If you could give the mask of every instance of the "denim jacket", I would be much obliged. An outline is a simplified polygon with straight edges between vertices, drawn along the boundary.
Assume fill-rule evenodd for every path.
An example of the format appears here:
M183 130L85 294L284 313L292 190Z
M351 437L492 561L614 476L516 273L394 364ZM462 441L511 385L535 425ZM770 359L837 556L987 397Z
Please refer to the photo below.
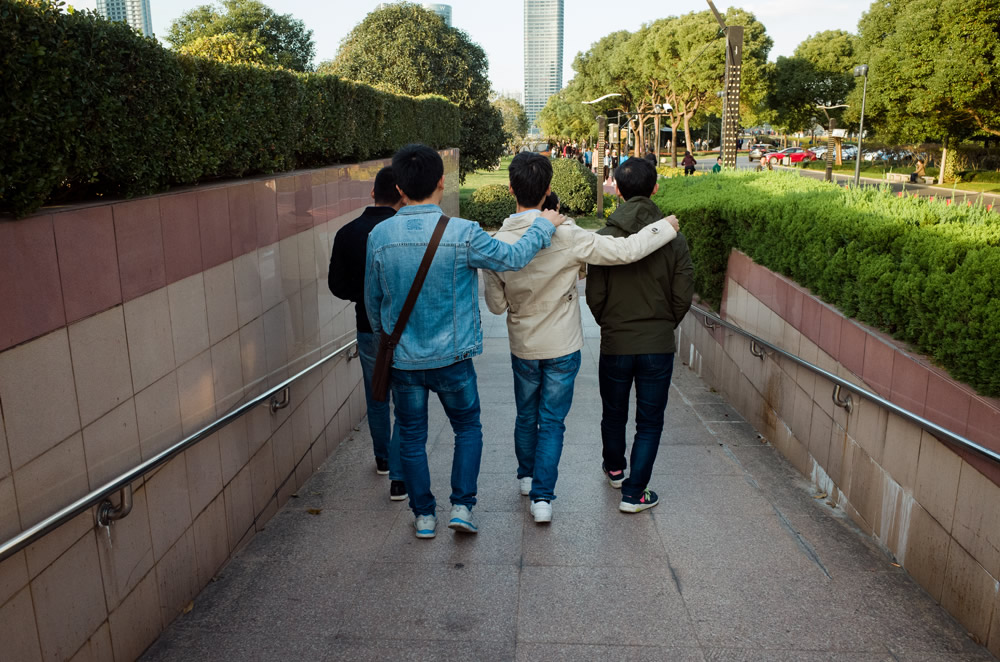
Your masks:
M539 250L549 245L555 227L544 218L537 218L518 242L510 244L492 238L475 222L453 217L447 226L413 310L394 354L394 368L405 370L423 370L444 367L482 353L483 340L478 298L478 268L499 272L522 269ZM396 215L376 226L368 237L365 284L365 302L373 332L389 333L393 330L437 222L442 212L438 204L404 206Z

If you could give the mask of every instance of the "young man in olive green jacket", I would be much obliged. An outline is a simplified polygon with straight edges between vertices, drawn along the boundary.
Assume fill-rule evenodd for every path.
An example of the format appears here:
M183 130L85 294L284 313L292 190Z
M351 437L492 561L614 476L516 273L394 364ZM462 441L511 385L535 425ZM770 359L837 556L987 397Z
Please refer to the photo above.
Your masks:
M661 436L672 373L675 344L674 331L690 307L693 296L693 267L686 238L680 232L675 239L645 258L632 264L611 267L589 266L586 288L587 303L601 328L599 379L603 408L601 428L603 447L603 470L612 486L622 490L620 511L634 513L656 506L659 497L648 487ZM617 237L628 237L664 216L650 198L658 189L655 168L644 159L629 159L615 170L616 189L626 202L615 210L600 233ZM626 478L625 436L632 382L636 387L636 431L630 458L631 470Z

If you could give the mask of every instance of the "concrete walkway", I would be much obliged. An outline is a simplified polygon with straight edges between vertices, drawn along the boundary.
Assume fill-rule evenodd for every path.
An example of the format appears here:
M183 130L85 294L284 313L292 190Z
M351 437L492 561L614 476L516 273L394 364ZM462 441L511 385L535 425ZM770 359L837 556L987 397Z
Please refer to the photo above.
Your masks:
M903 571L810 491L806 483L735 411L677 360L666 427L651 486L662 497L660 506L635 516L618 512L619 492L610 488L600 473L600 400L597 381L598 331L591 319L586 324L587 343L567 431L552 525L535 525L517 488L511 428L515 412L505 324L484 310L485 354L477 359L485 443L479 485L479 536L456 535L440 523L434 540L414 539L411 514L403 503L389 502L387 477L376 476L366 425L343 443L320 470L195 601L191 612L179 618L143 658L149 661L290 660L732 660L957 661L994 660ZM447 516L452 433L440 406L432 399L428 447L433 485L442 517Z

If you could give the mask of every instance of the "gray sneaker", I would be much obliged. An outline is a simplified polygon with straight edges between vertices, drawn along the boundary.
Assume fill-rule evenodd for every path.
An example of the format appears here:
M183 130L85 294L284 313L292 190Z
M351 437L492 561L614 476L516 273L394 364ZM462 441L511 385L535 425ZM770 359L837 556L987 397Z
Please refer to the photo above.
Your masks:
M455 504L452 508L448 527L458 532L473 533L478 533L478 528L470 508L466 506Z
M434 538L436 534L435 529L436 529L437 519L434 514L416 516L414 523L417 538Z

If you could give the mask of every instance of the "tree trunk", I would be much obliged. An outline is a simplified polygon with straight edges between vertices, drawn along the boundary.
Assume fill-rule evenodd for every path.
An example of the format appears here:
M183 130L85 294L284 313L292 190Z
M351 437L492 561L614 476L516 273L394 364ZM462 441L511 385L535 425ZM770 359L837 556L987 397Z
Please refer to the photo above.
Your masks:
M683 116L684 134L685 134L686 148L689 151L693 150L693 144L692 142L689 124L689 115L685 112Z
M671 125L671 136L670 141L671 161L671 165L674 169L678 167L677 154L677 133L678 123L676 119Z
M944 140L942 148L942 155L941 159L939 175L938 180L938 185L943 185L944 183L945 172L947 163L948 141L947 136Z

